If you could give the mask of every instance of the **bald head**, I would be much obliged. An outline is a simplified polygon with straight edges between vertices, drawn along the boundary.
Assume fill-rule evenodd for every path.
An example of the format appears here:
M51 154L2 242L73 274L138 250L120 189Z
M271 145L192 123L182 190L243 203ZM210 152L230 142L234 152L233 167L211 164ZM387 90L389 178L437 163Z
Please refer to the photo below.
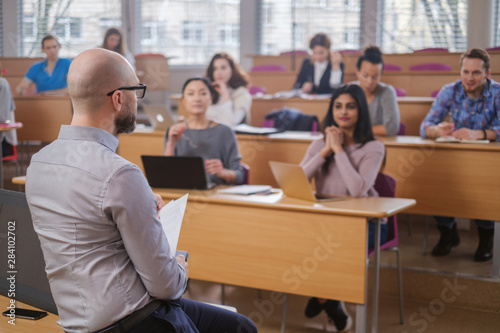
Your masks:
M111 91L124 86L132 86L138 84L138 80L133 69L126 59L117 53L102 49L93 49L82 52L72 62L68 72L67 80L69 93L73 103L75 113L85 113L95 111L106 105L110 99L106 94Z

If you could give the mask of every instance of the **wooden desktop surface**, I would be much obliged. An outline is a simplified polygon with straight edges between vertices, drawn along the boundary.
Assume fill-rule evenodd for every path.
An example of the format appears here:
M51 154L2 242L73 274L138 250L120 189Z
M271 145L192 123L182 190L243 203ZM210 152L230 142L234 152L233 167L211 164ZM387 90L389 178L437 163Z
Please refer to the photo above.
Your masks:
M385 144L387 157L384 171L397 179L396 197L415 198L419 204L408 211L416 214L452 216L481 219L500 220L500 211L496 206L500 193L500 157L500 143L494 142L487 145L477 144L464 144L438 143L418 137L403 136L392 138L382 138L381 141ZM271 160L297 164L301 161L310 143L321 136L308 134L289 132L271 136L237 135L238 143L242 161L250 166L250 184L265 184L277 186L268 163ZM120 135L119 155L141 167L140 154L162 155L164 132L137 132L130 135Z
M296 294L342 300L359 304L365 304L366 263L367 249L367 217L385 217L402 211L416 203L413 199L372 198L348 199L344 201L320 204L289 198L282 198L282 194L243 196L222 194L212 191L191 191L182 227L178 249L188 249L190 253L190 277L197 279ZM152 189L166 200L177 198L184 194L187 190Z
M16 318L15 322L15 326L8 323L10 317L0 316L0 332L5 333L11 332L20 333L44 333L63 332L62 327L57 324L59 317L54 314L48 313L48 315L38 320L33 320L20 318ZM0 306L2 310L1 312L5 311L10 304L10 298L0 295ZM28 309L39 310L39 309L30 305L16 301L16 307Z
M284 107L295 108L300 110L306 114L316 115L321 122L326 114L329 105L330 99L316 99L312 97L308 99L296 97L290 98L277 98L270 95L266 95L262 97L253 97L251 111L251 121L250 125L259 127L265 119L265 116L273 110L283 109ZM397 98L400 116L400 120L406 125L406 135L419 135L419 129L422 121L428 113L431 108L434 98L428 97L401 97ZM178 102L178 114L187 117L187 112L180 101L180 94L175 94L170 97Z

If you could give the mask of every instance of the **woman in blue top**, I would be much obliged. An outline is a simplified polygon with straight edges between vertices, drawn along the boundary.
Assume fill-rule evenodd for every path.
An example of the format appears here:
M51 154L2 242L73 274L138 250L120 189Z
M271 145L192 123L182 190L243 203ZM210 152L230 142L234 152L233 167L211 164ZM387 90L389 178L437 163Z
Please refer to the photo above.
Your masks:
M59 58L58 55L61 46L55 37L51 35L46 35L42 40L42 50L48 57L44 60L34 64L30 67L26 75L17 87L16 90L19 95L24 96L33 96L37 94L48 92L52 94L68 94L66 77L71 63L70 59Z

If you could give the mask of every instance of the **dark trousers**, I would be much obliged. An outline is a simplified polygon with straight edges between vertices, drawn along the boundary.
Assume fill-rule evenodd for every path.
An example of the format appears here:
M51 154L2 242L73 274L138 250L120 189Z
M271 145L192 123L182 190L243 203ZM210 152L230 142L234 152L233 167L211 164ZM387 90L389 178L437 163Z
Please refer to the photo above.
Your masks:
M455 217L434 216L437 222L437 226L452 228L456 221ZM478 228L487 229L494 229L494 221L484 220L474 220L474 221Z
M143 321L129 331L131 333L154 333L158 332L167 333L173 332L177 333L186 332L215 333L256 333L257 329L253 322L245 316L211 305L200 302L180 298L180 300L170 301L164 303Z

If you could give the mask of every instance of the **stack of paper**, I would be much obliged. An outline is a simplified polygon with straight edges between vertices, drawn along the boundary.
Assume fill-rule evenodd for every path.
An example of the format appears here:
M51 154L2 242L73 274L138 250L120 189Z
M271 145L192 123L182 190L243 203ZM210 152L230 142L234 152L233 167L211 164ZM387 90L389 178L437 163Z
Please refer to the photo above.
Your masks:
M436 138L435 142L440 143L463 143L482 144L487 144L491 141L487 140L474 140L460 139L450 136L446 136L448 137L440 137Z

